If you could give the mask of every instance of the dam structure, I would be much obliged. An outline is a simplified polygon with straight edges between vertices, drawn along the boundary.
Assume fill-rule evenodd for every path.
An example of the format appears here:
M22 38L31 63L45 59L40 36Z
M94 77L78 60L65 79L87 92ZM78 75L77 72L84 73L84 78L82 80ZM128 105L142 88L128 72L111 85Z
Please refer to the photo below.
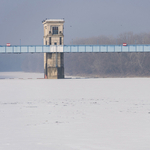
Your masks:
M43 39L44 39L43 45L11 45L9 42L5 45L0 45L0 54L10 54L31 53L44 53L44 78L47 79L63 79L64 77L64 53L145 53L150 52L150 45L129 45L125 43L126 44L118 45L64 45L64 19L47 19L42 22L43 23L44 31L44 35Z

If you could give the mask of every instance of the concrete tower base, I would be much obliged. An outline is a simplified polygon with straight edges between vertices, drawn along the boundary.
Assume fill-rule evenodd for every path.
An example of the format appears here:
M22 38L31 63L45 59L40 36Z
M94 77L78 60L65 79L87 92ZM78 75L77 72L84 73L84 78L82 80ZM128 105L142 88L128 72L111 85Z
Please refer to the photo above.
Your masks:
M49 79L63 79L64 77L64 54L62 53L44 53L44 78Z

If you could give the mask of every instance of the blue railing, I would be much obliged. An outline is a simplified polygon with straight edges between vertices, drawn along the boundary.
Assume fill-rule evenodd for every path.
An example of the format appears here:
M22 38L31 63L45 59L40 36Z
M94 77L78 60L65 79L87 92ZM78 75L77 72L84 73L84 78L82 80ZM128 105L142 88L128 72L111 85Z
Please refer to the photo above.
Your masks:
M17 45L14 45L10 46L0 46L0 53L40 53L57 52L71 53L84 52L104 52L150 52L150 45L129 45L125 46L119 45L63 45L65 46L59 45L54 45L48 46L50 45L23 45L19 46Z

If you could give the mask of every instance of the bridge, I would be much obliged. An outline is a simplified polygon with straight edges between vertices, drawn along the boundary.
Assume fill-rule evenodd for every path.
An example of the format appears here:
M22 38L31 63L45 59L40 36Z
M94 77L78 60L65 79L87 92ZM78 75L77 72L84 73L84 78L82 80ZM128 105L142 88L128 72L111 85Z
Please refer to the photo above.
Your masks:
M0 54L15 53L99 53L116 52L150 52L150 45L129 45L125 46L121 45L13 45L11 46L0 46Z

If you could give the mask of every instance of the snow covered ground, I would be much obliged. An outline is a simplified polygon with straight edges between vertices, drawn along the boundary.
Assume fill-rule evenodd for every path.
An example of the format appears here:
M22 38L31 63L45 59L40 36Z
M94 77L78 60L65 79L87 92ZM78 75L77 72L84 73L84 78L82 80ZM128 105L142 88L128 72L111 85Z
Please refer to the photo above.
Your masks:
M60 80L32 79L0 79L0 150L149 150L150 148L150 78L100 78L98 79L64 79ZM44 74L32 74L34 78L42 78ZM1 77L5 78L5 74L0 73ZM14 77L17 78L18 73L14 73ZM12 75L7 75L7 77L12 78Z

